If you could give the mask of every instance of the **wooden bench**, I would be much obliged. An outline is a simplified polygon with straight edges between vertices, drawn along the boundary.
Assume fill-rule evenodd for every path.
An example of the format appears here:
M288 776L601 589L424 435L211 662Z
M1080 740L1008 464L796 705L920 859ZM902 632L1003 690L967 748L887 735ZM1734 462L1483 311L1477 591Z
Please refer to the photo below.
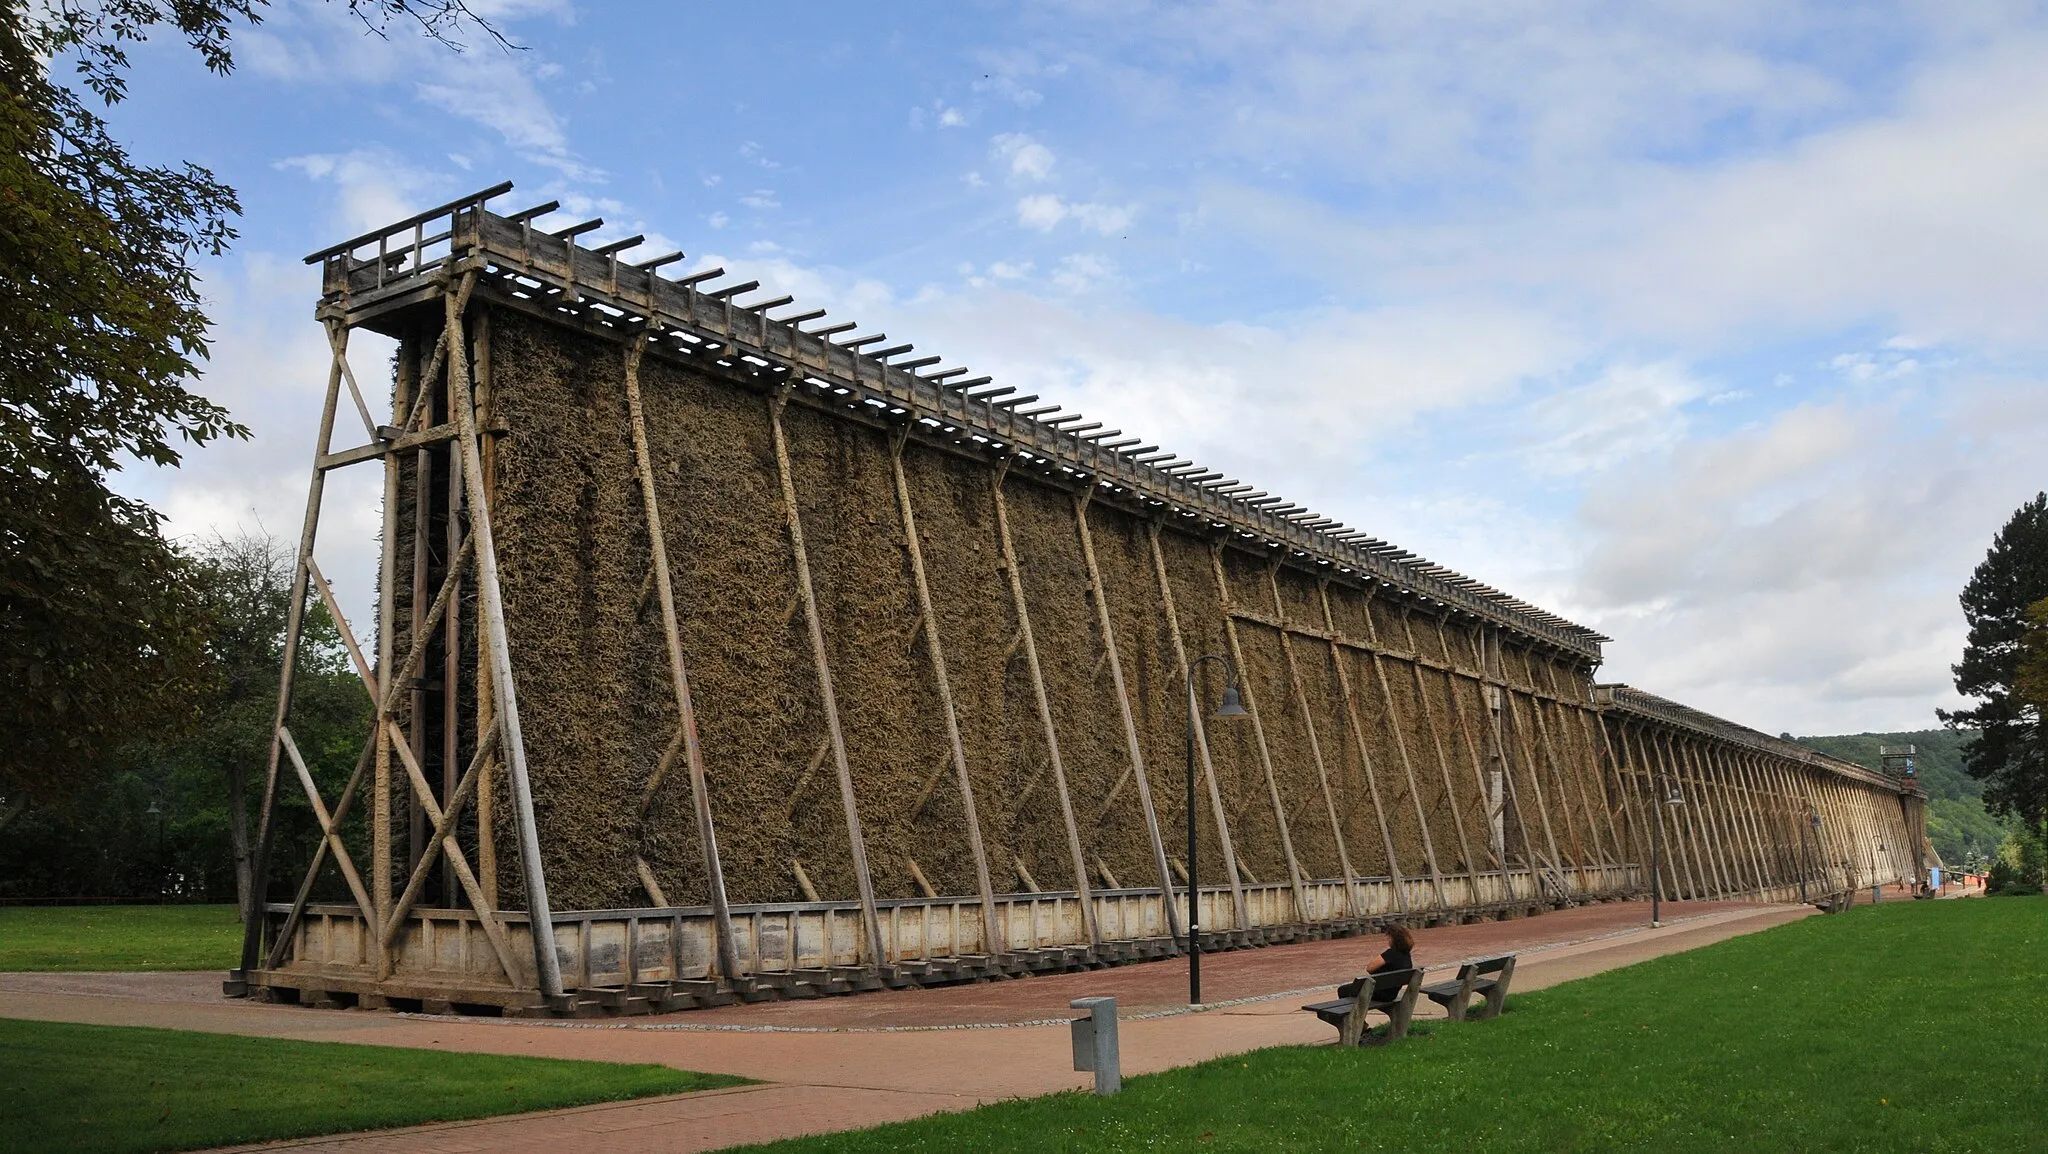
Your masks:
M1339 1045L1377 1045L1399 1040L1406 1035L1414 1012L1423 971L1416 968L1365 975L1338 988L1339 998L1302 1007L1339 1030ZM1376 1038L1368 1030L1368 1015L1373 1012L1383 1013L1388 1020L1385 1036Z
M1455 980L1422 987L1422 993L1436 1003L1445 1007L1451 1020L1457 1021L1475 1018L1480 1020L1494 1018L1502 1012L1516 962L1515 955L1505 955L1462 964ZM1472 999L1476 996L1484 996L1484 1005L1476 1015L1472 1013Z

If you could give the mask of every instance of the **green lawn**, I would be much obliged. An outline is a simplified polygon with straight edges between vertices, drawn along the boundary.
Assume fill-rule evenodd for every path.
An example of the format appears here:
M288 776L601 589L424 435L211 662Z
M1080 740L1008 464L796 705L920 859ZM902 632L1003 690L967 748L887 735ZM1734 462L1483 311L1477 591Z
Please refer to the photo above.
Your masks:
M179 905L0 907L0 971L226 970L238 964L242 933L233 904L215 905Z
M741 1079L692 1073L655 1065L629 1065L282 1040L152 1029L0 1020L0 1146L13 1154L181 1150L512 1113L739 1084Z
M1509 1013L1492 1022L1427 1024L1427 1034L1385 1049L1277 1048L1127 1081L1123 1094L1106 1100L1078 1093L1023 1100L866 1131L782 1144L773 1149L855 1151L994 1149L1042 1150L1371 1148L1399 1150L2041 1150L2048 1118L2048 897L1893 903L1807 920L1511 999Z

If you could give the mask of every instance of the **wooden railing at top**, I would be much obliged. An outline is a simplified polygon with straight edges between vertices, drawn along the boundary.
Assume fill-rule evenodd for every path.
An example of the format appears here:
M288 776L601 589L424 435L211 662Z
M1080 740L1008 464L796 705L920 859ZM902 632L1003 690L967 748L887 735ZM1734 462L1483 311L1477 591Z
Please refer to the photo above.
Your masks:
M1895 779L1872 769L1738 724L1622 683L1596 685L1595 700L1598 704L1785 759L1796 761L1826 772L1852 778L1896 792L1922 793L1917 782Z
M379 297L417 288L420 280L459 260L479 257L526 291L557 291L601 324L621 330L648 317L659 323L663 340L650 344L674 354L737 360L841 393L848 407L869 405L932 422L1014 451L1043 472L1066 472L1118 486L1181 517L1199 517L1362 579L1376 580L1597 664L1603 636L1468 578L1356 532L1332 535L1339 526L1296 509L1280 516L1247 499L1264 493L1219 494L1205 469L1163 458L1147 462L1056 426L1017 410L1038 398L968 393L990 380L942 381L766 316L766 307L738 305L735 298L752 287L699 290L712 277L700 272L676 282L619 259L618 250L602 254L532 226L533 211L506 217L489 212L484 203L513 187L506 181L309 255L305 261L323 265L323 300L352 312L372 309ZM356 255L373 244L375 256ZM913 367L936 363L923 357Z

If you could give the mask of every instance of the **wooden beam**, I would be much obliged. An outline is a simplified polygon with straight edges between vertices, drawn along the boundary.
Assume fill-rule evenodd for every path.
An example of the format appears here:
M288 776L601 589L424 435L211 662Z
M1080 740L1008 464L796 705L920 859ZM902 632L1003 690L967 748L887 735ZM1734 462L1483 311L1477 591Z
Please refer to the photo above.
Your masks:
M786 388L769 399L768 410L791 549L832 755L837 775L862 914L864 934L871 964L882 967L891 963L884 947L852 773L845 746L823 627L817 605L781 416L788 395Z
M1353 744L1359 752L1361 771L1365 779L1374 813L1381 835L1398 911L1407 913L1410 904L1391 829L1382 801L1371 756L1344 658L1345 650L1332 641L1336 633L1326 580L1319 585L1320 603L1328 634L1326 640L1343 702Z
M464 284L457 296L446 297L446 348L460 432L461 472L468 489L472 548L478 573L478 610L483 644L490 650L499 723L504 729L508 774L521 849L522 867L536 963L536 979L544 996L559 997L563 992L543 863L541 857L506 626L488 498L483 489L478 436L468 371L461 302L466 300L476 272L464 273Z
M1473 880L1472 891L1477 895L1476 875L1480 867L1473 853L1460 806L1456 803L1455 792L1450 770L1450 759L1429 703L1427 690L1420 663L1411 663L1410 667L1425 730L1429 733L1436 755L1443 789L1443 798L1449 803L1455 831L1458 838L1464 871ZM1401 609L1401 617L1410 652L1419 652L1412 625L1413 613L1404 605Z
M1007 458L991 477L991 490L1002 563L1008 579L1029 674L1069 848L1076 887L1080 897L1084 932L1091 944L1101 940L1095 918L1084 859L1048 692L1044 680L1009 522L1002 484L1009 464ZM1020 876L1030 878L1020 858L1017 864Z
M985 940L994 940L997 930L997 918L991 878L970 775L937 616L928 581L912 499L902 464L903 437L897 436L892 443L892 474L913 577L927 652L940 701L943 727L963 806L963 817L982 907ZM913 860L910 869L926 891L932 890Z
M1237 927L1249 925L1238 862L1214 768L1203 719L1195 716L1192 726L1198 760L1207 789L1232 896ZM1177 668L1183 685L1190 685L1192 675L1159 538L1162 526L1155 520L1149 526L1149 545ZM1199 882L1183 879L1189 890L1188 898L1190 913L1198 911Z
M1077 533L1081 546L1098 628L1112 675L1112 688L1117 701L1125 740L1127 766L1104 800L1097 824L1105 817L1127 780L1135 780L1142 816L1160 877L1163 909L1169 936L1178 938L1182 933L1180 916L1174 901L1163 838L1146 770L1142 745L1136 726L1105 587L1097 563L1086 511L1091 490L1074 496ZM1109 877L1106 867L1100 871ZM1111 888L1120 888L1111 880Z
M1243 702L1251 717L1256 750L1275 818L1294 899L1297 919L1307 920L1309 915L1302 872L1294 849L1255 694L1249 678L1234 620L1229 613L1232 597L1221 560L1222 542L1211 542L1210 555L1220 603L1225 611L1222 618L1227 646L1237 671Z
M1386 676L1379 651L1375 648L1368 651L1374 674L1380 686L1388 729L1394 737L1398 755L1402 764L1408 795L1414 809L1438 908L1447 909L1450 905L1441 870L1436 855L1406 739L1403 725L1391 694L1390 682ZM1369 597L1366 610L1370 624L1371 605ZM1376 623L1371 626L1376 638Z
M636 473L643 498L643 511L649 534L651 559L681 737L713 919L714 950L721 975L738 978L740 968L709 792L705 763L681 639L669 559L645 425L644 405L639 384L639 369L649 335L644 327L626 352L623 375ZM637 818L644 834L653 789L642 800Z
M1366 913L1341 828L1327 769L1315 723L1314 710L1308 696L1286 630L1278 632L1283 658L1297 705L1300 710L1320 788L1345 884L1344 888L1349 910L1354 918L1362 918ZM1277 579L1278 563L1268 566L1267 574L1276 617L1285 622L1285 608Z

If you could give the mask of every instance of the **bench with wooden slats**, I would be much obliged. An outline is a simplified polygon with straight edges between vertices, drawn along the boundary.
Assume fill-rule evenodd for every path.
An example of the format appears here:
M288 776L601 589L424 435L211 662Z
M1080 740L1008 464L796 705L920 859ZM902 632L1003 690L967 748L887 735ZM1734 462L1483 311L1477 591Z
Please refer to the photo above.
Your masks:
M1399 1040L1406 1035L1414 1012L1423 971L1415 968L1366 975L1339 988L1340 995L1349 990L1356 994L1302 1007L1339 1030L1339 1045L1377 1045ZM1385 1034L1376 1038L1369 1030L1369 1015L1376 1011L1388 1018Z
M1502 1011L1515 966L1515 955L1510 954L1464 963L1459 969L1456 979L1423 987L1421 993L1445 1008L1451 1021L1496 1018ZM1473 1001L1474 997L1484 997L1484 1004L1474 1013Z

